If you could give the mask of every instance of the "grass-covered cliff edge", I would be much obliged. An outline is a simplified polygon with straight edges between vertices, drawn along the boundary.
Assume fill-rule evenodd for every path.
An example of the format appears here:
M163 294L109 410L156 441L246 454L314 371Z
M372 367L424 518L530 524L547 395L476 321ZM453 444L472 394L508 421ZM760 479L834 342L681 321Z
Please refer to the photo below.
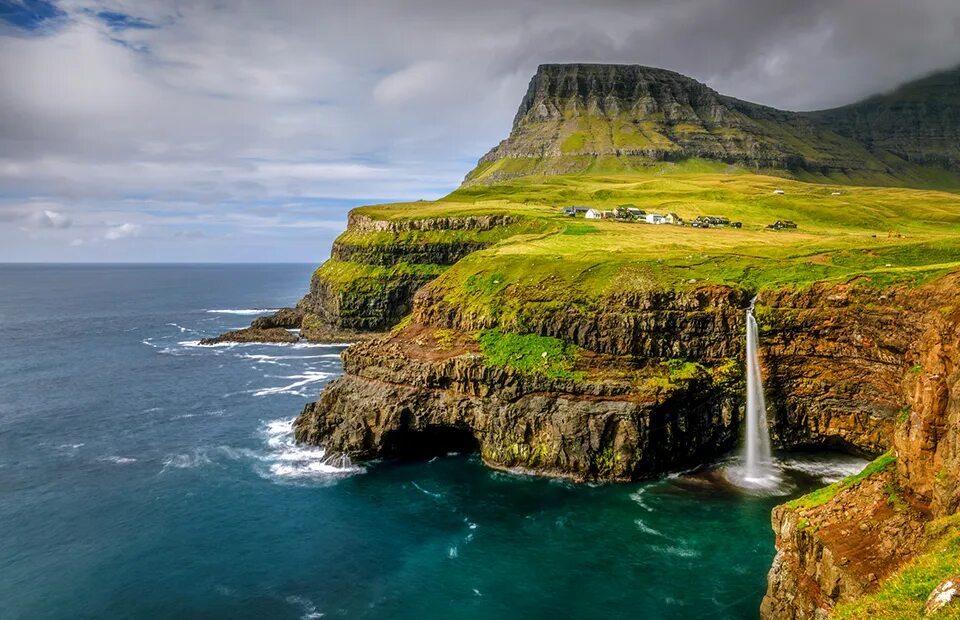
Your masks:
M937 97L940 114L919 113L889 140L878 139L885 126L862 129L876 104L820 114L792 114L733 100L678 74L640 67L554 65L541 68L521 106L511 136L483 158L461 188L440 200L368 206L351 211L349 223L297 308L264 321L236 337L290 339L293 326L307 339L371 338L343 353L345 375L331 383L296 421L297 438L351 458L422 457L454 450L476 451L491 466L584 480L632 480L705 462L737 445L742 405L744 310L756 296L772 435L780 447L829 446L881 458L864 476L779 508L773 515L779 549L763 611L767 618L897 617L895 609L918 610L916 598L950 561L952 520L960 502L956 333L960 333L960 203L954 157L944 152L955 97ZM700 217L721 216L740 226L697 227L566 216L561 208L581 205L603 213L674 214L689 224ZM954 89L956 72L924 84ZM776 221L793 221L797 228L771 229Z

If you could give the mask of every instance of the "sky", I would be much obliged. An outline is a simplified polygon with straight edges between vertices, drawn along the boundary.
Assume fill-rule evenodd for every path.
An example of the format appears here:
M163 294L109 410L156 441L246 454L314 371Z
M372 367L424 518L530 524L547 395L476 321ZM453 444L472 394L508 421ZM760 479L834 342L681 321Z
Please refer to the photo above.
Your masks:
M361 204L437 198L453 190L480 157L506 135L529 80L540 63L573 62L635 63L671 69L699 79L722 93L784 109L805 110L843 105L928 73L960 64L960 3L956 0L499 0L315 0L0 0L0 262L320 262L328 256L331 242L345 226L347 210Z

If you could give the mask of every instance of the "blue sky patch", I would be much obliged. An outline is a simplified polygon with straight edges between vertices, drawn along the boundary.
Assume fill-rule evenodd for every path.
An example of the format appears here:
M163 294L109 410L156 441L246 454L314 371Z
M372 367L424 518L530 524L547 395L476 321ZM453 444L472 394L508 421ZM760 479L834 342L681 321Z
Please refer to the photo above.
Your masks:
M27 30L36 30L50 20L65 15L54 3L43 0L0 0L0 19L16 27Z

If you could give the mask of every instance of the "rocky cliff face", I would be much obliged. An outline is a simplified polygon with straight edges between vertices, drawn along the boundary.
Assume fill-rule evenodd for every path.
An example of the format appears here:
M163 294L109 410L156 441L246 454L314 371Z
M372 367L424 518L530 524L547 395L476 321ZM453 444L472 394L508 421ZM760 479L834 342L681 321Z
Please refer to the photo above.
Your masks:
M885 171L888 167L861 146L804 116L724 97L700 82L674 72L635 65L606 65L572 64L540 66L518 110L510 136L482 158L477 168L467 176L467 183L493 182L527 174L560 174L582 171L607 158L607 164L627 168L645 161L677 161L690 158L705 158L752 167L820 171Z
M489 465L577 479L631 479L697 464L707 455L717 455L733 446L736 441L738 394L721 374L705 374L671 385L639 386L621 377L600 381L585 379L556 379L485 365L475 342L465 335L416 326L410 326L381 339L351 348L343 356L346 375L330 384L316 403L307 406L296 424L297 438L358 459L382 457L422 457L454 451L478 451ZM593 358L588 362L594 370L611 370L616 360ZM436 345L439 337L446 345Z
M470 234L504 231L505 236L517 219L507 215L486 215L393 220L377 219L353 212L349 215L347 231L335 241L330 259L313 273L308 293L298 302L297 307L254 320L250 327L203 340L203 345L223 342L295 342L301 338L316 342L358 341L367 339L390 328L410 313L414 294L448 267L469 254L489 247L497 236L477 237ZM447 240L440 235L423 239L421 233L452 233ZM298 329L299 335L290 331Z
M493 325L487 314L475 315L449 302L437 287L429 286L417 296L411 323L400 332L347 351L344 356L346 376L331 385L316 404L307 407L298 422L298 438L359 459L404 454L402 437L430 431L437 449L443 451L445 432L457 446L472 445L494 466L531 468L546 474L620 479L645 476L706 460L734 445L739 429L744 314L750 295L741 289L716 286L686 292L664 291L615 296L590 307L554 307L524 321L525 331L580 347L581 378L561 381L488 364L474 336L492 327L514 329L518 326ZM781 447L830 446L873 456L889 448L896 419L903 410L902 382L914 345L923 332L927 305L920 291L906 288L887 290L846 284L761 292L757 315L762 329L764 373L772 395L774 439ZM698 364L705 371L693 381L665 382L651 370L686 362ZM620 466L600 470L595 464L616 454ZM439 340L458 342L444 348Z
M844 107L807 114L812 120L864 145L874 152L890 152L907 161L925 165L933 165L960 171L960 68L953 68L904 85L892 92Z
M389 329L410 312L414 295L423 285L437 277L445 268L471 253L489 246L491 241L464 239L452 234L450 239L425 241L410 233L453 231L483 232L507 227L514 223L514 218L503 215L493 215L392 220L372 218L361 214L350 213L347 232L336 240L330 260L314 273L308 293L297 306L306 313L306 336L328 329L375 332Z
M658 162L676 162L696 157L745 167L868 180L877 183L896 178L899 183L924 184L924 166L933 165L959 170L958 129L960 122L959 71L948 72L909 84L892 94L834 110L806 113L788 112L724 96L693 79L671 71L635 65L565 64L539 66L518 111L510 136L481 158L476 168L467 175L465 184L492 183L519 176L568 174L596 170L608 172L629 170ZM948 182L941 170L937 183Z
M957 448L960 429L960 297L956 275L919 289L890 291L883 301L891 307L885 319L888 337L870 342L874 360L865 366L876 365L881 358L899 359L900 373L893 373L894 367L878 370L878 375L896 379L890 395L880 403L903 402L895 417L890 465L854 487L844 489L824 503L798 501L777 508L772 516L778 552L770 574L768 592L763 604L763 618L824 619L837 606L881 587L884 579L922 549L925 542L924 525L931 520L955 514L960 506L960 465ZM869 375L857 376L868 394L878 394ZM846 338L848 345L866 335L860 330ZM864 369L863 362L851 366Z

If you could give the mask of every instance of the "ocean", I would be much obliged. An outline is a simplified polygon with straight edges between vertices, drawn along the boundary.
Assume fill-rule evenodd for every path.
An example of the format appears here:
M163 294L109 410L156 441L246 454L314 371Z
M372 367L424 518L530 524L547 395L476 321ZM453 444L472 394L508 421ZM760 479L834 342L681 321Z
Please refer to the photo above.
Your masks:
M323 450L295 445L290 422L341 371L338 346L252 344L200 347L196 340L248 324L257 313L298 301L314 265L4 265L0 275L0 619L165 618L563 619L756 619L774 549L769 510L784 497L750 496L690 474L635 484L584 485L491 471L474 455L451 454L428 462L377 463L338 469L324 464ZM800 462L810 487L859 469L862 460L841 458Z

